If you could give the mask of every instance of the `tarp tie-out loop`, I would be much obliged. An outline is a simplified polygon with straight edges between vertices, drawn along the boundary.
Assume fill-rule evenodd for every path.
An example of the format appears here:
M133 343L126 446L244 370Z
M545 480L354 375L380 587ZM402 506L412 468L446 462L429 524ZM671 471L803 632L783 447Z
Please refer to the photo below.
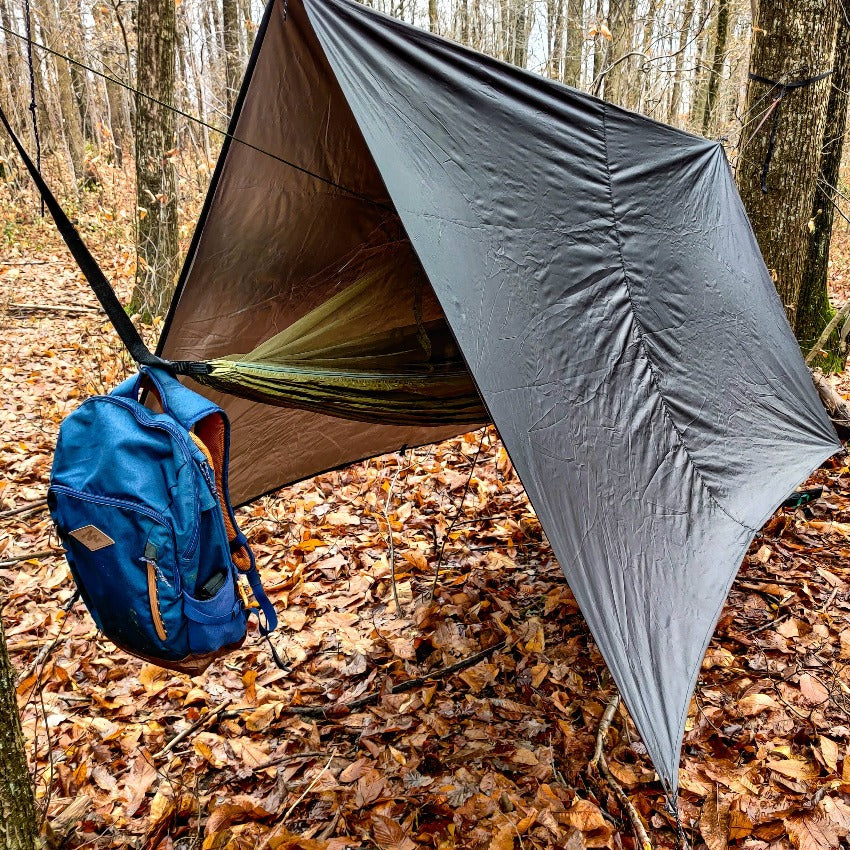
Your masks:
M779 108L781 102L789 91L805 87L820 81L832 74L832 69L815 76L784 82L775 80L753 73L748 73L748 79L779 89L771 106L756 131L760 128L768 116L772 115L769 138L761 175L761 189L764 194L768 192L767 180L774 151L778 126Z
M31 176L60 233L86 279L126 348L137 363L165 369L174 374L208 374L209 368L206 363L187 361L169 361L154 355L145 344L97 262L48 186L36 164L31 160L4 113L0 107L0 120Z

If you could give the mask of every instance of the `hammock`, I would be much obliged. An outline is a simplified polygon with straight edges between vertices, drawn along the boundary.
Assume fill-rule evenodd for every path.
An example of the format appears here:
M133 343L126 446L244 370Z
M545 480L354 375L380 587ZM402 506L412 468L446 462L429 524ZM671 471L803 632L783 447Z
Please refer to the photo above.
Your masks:
M421 296L415 288L398 286L398 267L386 263L359 275L356 281L250 352L206 360L211 372L195 376L196 380L219 391L276 406L302 408L341 418L401 425L479 424L490 420L444 317L422 321ZM386 321L389 303L395 314L409 312L409 323L362 333L362 329L374 328L377 319ZM408 295L408 310L397 310Z

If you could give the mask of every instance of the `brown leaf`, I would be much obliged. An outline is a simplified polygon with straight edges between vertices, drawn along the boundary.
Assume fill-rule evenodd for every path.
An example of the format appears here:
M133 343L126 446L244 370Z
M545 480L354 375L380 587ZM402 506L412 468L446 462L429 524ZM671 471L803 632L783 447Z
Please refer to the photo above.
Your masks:
M260 801L248 796L236 796L229 802L225 802L217 806L208 817L205 826L205 834L204 849L213 846L215 836L233 823L241 823L247 821L261 820L272 816L273 812L266 809Z
M584 835L586 846L590 848L604 847L608 845L614 831L610 823L605 819L597 806L588 800L576 799L570 808L559 817L559 822L572 826L581 831Z
M228 755L224 739L220 736L210 732L202 732L194 739L193 746L197 754L205 761L215 768L223 768L228 762Z
M275 719L280 703L272 702L260 706L249 715L245 721L245 726L248 731L257 732L263 731L268 728Z
M741 713L746 717L754 716L766 710L777 707L777 702L770 695L761 693L754 693L746 696L739 701L738 706Z
M136 814L147 792L157 775L153 760L148 753L144 752L135 758L124 783L123 794L127 802L125 809L125 816L132 817Z
M488 846L488 850L514 850L514 838L517 832L512 824L508 823L501 826L495 833Z
M477 694L485 687L494 682L499 671L499 669L496 665L486 661L482 661L474 666L460 673L459 676L468 686L473 693Z
M397 821L381 815L373 815L371 820L372 826L372 837L376 844L383 850L415 850L416 844L407 835L401 824Z
M838 772L837 764L839 755L839 748L838 744L822 734L819 738L821 755L826 766L834 773Z
M800 676L799 688L804 698L810 705L818 705L826 701L829 697L829 693L826 687L817 679L808 673L805 673Z
M770 769L782 775L795 780L809 781L817 777L820 772L817 767L813 764L794 759L768 760L765 765Z
M748 814L743 811L741 807L741 797L736 797L733 801L729 811L729 840L736 841L748 837L752 832L754 825Z
M364 808L379 799L384 791L384 779L380 773L374 769L370 769L358 779L354 798L354 804L359 808Z

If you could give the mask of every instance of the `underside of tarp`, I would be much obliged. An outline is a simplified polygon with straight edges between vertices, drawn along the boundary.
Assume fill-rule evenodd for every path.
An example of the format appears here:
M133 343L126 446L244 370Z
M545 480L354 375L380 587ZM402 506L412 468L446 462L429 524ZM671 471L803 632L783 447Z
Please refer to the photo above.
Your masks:
M819 401L751 232L720 146L651 121L407 26L348 0L293 0L276 2L270 8L233 128L237 137L314 173L310 175L234 141L223 155L160 349L172 359L209 358L253 350L335 295L342 268L359 252L401 242L428 287L430 319L446 319L667 790L675 793L682 733L699 666L731 583L754 532L803 478L840 446ZM458 429L361 423L218 396L234 419L233 479L243 500L312 473L388 449L437 439ZM376 333L394 321L392 305L373 319Z

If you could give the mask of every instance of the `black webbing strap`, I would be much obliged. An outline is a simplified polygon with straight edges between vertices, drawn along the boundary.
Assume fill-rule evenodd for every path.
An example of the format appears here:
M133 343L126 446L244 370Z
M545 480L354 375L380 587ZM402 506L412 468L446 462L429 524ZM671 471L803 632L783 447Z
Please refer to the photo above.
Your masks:
M789 91L807 86L820 81L832 74L832 69L815 76L794 80L785 83L752 73L748 73L748 78L753 81L762 83L779 89L778 93L774 98L771 108L772 115L769 139L764 162L762 167L761 182L761 189L763 193L768 193L767 180L774 151L778 126L778 118L781 101Z
M39 170L30 158L11 126L4 112L0 107L0 120L27 168L62 237L113 326L132 357L139 364L163 368L173 373L190 375L210 372L207 363L188 361L170 361L159 357L150 352L123 307L103 272L44 180Z

